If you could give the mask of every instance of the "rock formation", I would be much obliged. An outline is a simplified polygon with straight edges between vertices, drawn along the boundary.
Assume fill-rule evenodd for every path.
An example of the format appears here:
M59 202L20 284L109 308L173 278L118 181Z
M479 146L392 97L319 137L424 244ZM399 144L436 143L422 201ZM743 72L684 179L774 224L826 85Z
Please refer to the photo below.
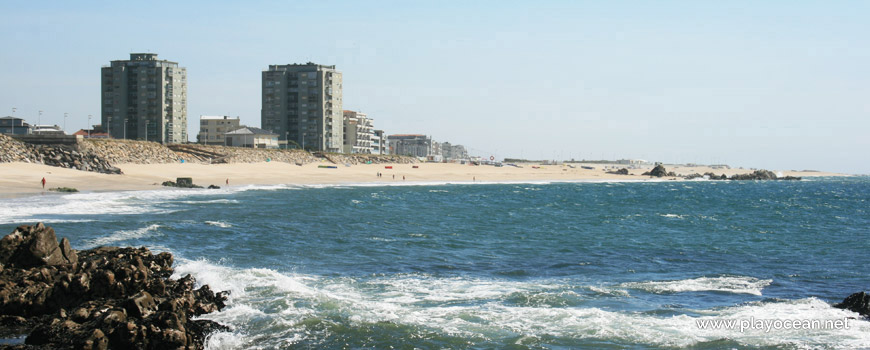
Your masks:
M25 344L30 348L121 349L202 349L204 338L210 332L228 328L209 320L192 320L192 317L218 311L225 306L226 293L214 293L207 285L194 290L195 280L189 275L177 280L171 280L173 256L168 253L153 254L145 248L102 247L81 251L71 249L69 241L65 238L58 243L54 230L41 224L33 226L21 226L0 240L0 337L11 337L26 334Z
M843 302L834 305L834 307L842 309L846 309L860 314L865 317L870 317L870 295L869 295L862 291L851 295L844 299Z
M666 168L661 164L657 164L651 171L643 173L642 175L646 176L657 177L663 177L667 176L670 177L674 177L677 175L673 172L667 172Z

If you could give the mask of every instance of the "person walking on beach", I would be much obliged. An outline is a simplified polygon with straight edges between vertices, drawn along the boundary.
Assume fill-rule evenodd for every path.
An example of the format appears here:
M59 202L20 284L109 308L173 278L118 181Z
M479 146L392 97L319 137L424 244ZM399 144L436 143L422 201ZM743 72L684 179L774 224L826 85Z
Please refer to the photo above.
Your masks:
M228 177L226 180L226 186L228 186Z
M47 180L43 177L41 181L42 186L43 190L45 189L46 181Z
M405 177L403 174L402 179L404 181L405 181Z

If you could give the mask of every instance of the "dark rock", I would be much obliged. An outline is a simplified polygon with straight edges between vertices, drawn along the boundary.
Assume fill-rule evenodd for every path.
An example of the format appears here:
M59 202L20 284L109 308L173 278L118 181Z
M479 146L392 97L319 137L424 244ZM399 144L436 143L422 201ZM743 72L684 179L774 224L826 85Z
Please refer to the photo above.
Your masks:
M211 184L213 185L210 185L206 188L211 189L220 189L220 186L218 186Z
M847 297L840 303L834 305L834 307L842 309L846 309L857 313L865 317L870 317L870 295L869 295L862 291L862 292L855 293Z
M657 177L672 176L677 176L672 172L667 172L666 168L661 164L657 164L651 171L643 173L642 175L647 176Z
M623 168L615 171L608 171L607 173L611 174L622 175L629 175L629 171L627 168Z
M145 248L100 247L76 252L65 238L59 245L51 228L38 224L34 226L21 226L0 241L0 333L0 337L13 338L26 334L25 346L31 348L132 349L202 349L205 337L210 332L228 330L224 326L205 320L191 321L192 317L220 310L225 307L226 293L214 293L207 285L194 290L195 281L190 274L178 280L171 280L173 257L167 253L153 254ZM60 258L65 263L52 265L47 263Z

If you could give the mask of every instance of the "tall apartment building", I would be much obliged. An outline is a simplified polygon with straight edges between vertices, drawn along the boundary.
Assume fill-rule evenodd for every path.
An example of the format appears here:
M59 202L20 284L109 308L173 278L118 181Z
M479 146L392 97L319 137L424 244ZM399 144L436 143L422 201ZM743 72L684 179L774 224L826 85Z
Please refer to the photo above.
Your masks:
M305 64L270 65L268 70L262 72L262 99L261 122L262 127L279 135L280 140L288 140L289 144L295 143L304 148L318 151L339 152L343 151L342 74L332 66L319 65L310 62Z
M387 143L385 134L383 130L373 130L372 145L372 149L371 153L374 154L384 155L388 154L387 149Z
M373 119L368 118L366 114L359 112L345 110L343 113L344 133L343 131L344 146L343 153L372 154L372 140L374 136L373 129Z
M197 136L197 143L212 145L226 145L225 133L241 128L239 117L234 118L227 116L200 116L200 130Z
M183 143L188 141L187 128L187 97L186 68L180 67L177 62L157 59L157 54L149 53L130 53L130 60L115 60L108 66L104 66L101 71L102 81L101 106L102 112L101 121L112 138L138 139L166 143Z

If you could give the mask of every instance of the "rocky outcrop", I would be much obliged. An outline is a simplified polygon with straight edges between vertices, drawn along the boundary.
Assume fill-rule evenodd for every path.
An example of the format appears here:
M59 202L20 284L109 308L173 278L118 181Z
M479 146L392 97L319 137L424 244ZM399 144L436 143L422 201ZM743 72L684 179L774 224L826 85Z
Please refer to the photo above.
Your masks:
M606 172L609 174L622 175L629 175L629 170L626 168L622 168L622 169L611 171Z
M79 152L76 147L67 145L36 145L34 147L39 154L43 164L53 166L109 174L120 174L122 170L113 166L105 159L93 153L85 152Z
M33 226L21 226L0 241L0 336L7 337L26 334L25 342L30 348L123 349L202 349L206 332L228 329L224 326L208 320L191 320L196 316L218 311L225 306L226 293L214 293L207 285L194 290L195 280L189 275L177 280L171 279L173 258L169 253L152 254L147 248L130 248L102 247L78 252L70 248L69 240L64 239L58 243L53 229L39 224Z
M862 291L862 292L855 293L847 297L840 303L834 305L834 307L842 309L846 309L857 313L865 317L870 317L870 295L869 295Z
M33 148L26 144L16 140L8 136L0 134L0 163L11 162L41 163L39 156L34 150Z
M729 178L724 174L718 175L709 171L703 175L712 180L736 180L734 181L743 180L801 180L801 177L794 177L790 176L780 177L770 170L757 170L751 173L733 175ZM686 179L690 179L702 176L698 174L693 174L685 177Z
M674 177L677 175L673 172L667 172L666 168L661 164L657 164L651 171L643 173L642 175L646 176L657 177Z

